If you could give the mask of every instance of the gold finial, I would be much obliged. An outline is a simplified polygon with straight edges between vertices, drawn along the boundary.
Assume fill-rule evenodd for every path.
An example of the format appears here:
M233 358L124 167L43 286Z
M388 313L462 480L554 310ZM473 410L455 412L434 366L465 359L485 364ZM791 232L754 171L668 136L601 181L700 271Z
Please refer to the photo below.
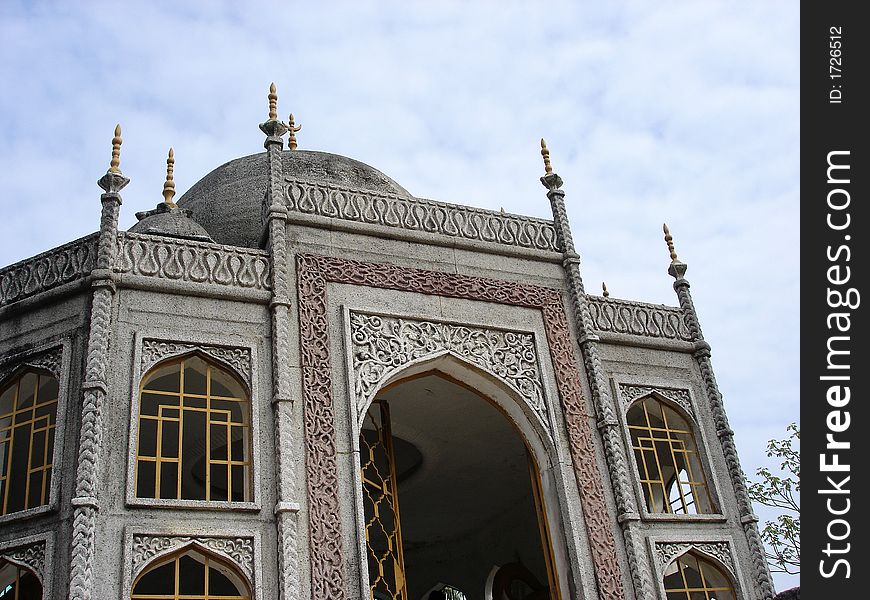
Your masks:
M175 204L173 198L176 192L175 189L175 185L173 176L174 172L174 165L175 161L174 156L174 150L170 147L168 154L167 162L166 178L163 189L164 202L171 208L175 208Z
M114 131L114 136L112 142L112 155L109 172L114 173L121 173L119 166L120 164L120 148L122 143L121 132L121 128L120 124L117 124Z
M544 138L541 138L541 154L544 160L545 174L550 176L553 172L552 167L550 162L549 151L546 145Z
M276 87L274 81L270 85L270 90L268 95L269 107L269 120L277 120L277 96Z
M294 116L291 112L288 119L288 127L289 133L288 146L290 150L296 150L298 146L295 133L301 130L302 126L301 125L297 126L295 125Z
M672 263L678 262L678 258L674 248L673 239L668 228L667 224L663 224L663 231L665 235L664 238L668 247Z
M607 298L610 294L608 290L605 282L602 282L602 293L603 297Z

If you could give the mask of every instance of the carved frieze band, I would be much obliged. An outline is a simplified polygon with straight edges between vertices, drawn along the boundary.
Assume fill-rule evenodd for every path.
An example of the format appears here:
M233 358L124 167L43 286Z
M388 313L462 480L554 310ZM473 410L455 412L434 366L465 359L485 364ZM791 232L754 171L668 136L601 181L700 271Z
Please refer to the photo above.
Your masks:
M549 421L533 334L368 314L351 312L350 317L354 386L358 418L362 419L363 414L380 384L392 373L418 359L447 352L462 358L506 382L524 399L548 432Z
M140 371L143 375L157 363L168 358L178 356L192 352L200 352L232 367L243 379L250 389L252 380L251 350L247 348L218 346L161 340L149 339L143 339L142 344Z
M252 537L206 537L134 534L132 544L132 580L134 580L144 567L156 556L166 554L186 546L198 546L223 557L239 567L251 583L254 579L254 542Z
M686 341L692 341L693 338L686 323L682 309L674 307L592 296L587 296L587 302L597 332L607 332Z
M672 560L691 550L695 550L701 553L716 559L720 563L730 570L732 576L736 573L730 548L729 543L724 541L719 542L659 542L655 543L656 557L660 569L662 573Z
M620 395L626 409L636 400L654 392L671 401L685 410L688 415L694 417L694 412L690 397L689 391L684 389L624 384L619 384Z
M115 270L121 273L187 282L212 284L258 290L269 290L271 278L268 253L257 250L125 232L119 235L120 247Z
M346 597L338 501L335 428L326 294L327 282L350 284L535 308L542 310L547 339L567 428L574 472L577 479L600 597L614 600L625 596L613 532L615 517L608 512L600 473L597 468L588 409L583 398L577 359L571 340L560 291L549 288L450 273L412 269L389 264L376 264L330 257L297 255L297 263L300 329L300 346L303 376L307 486L309 503L312 597L341 599Z
M11 562L25 567L34 573L42 583L45 581L45 555L46 543L42 540L22 546L5 549L0 549L0 559L5 559Z
M70 282L86 277L94 267L99 234L95 233L7 267L0 270L0 307L2 307Z
M411 230L553 252L559 251L555 230L550 221L507 214L428 200L409 198L368 190L362 190L336 185L325 186L314 182L287 178L285 182L285 196L289 211L357 222Z
M4 360L0 361L0 384L14 372L23 367L33 367L39 369L45 369L51 373L60 381L63 348L59 346L54 348L29 355L25 354L12 356Z

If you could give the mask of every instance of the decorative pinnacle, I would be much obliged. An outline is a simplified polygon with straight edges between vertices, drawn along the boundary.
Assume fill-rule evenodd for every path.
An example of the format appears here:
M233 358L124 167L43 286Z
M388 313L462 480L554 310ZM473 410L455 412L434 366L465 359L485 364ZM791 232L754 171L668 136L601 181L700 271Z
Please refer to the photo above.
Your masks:
M602 293L603 297L607 298L610 294L608 290L605 282L602 282Z
M545 175L552 175L553 173L549 155L550 154L545 142L544 138L541 138L541 154L543 158L545 170Z
M112 157L110 163L110 167L108 171L111 173L120 174L121 172L119 167L120 163L120 148L122 143L121 132L121 128L120 124L117 124L114 131L114 136L112 140Z
M663 226L664 238L666 242L670 254L671 262L675 263L679 262L673 243L673 239L671 235L668 227L666 223Z
M164 198L164 203L170 207L175 208L176 204L174 203L173 198L176 192L173 174L174 174L174 165L175 161L174 156L174 150L170 147L167 160L166 179L164 185L162 194Z
M288 119L288 127L289 133L288 146L291 151L297 149L297 142L296 138L295 133L301 130L302 126L301 125L297 126L295 125L294 116L291 112Z
M268 116L269 120L277 120L277 103L278 95L277 97L276 87L274 81L270 85L270 90L268 95L269 107L269 112Z

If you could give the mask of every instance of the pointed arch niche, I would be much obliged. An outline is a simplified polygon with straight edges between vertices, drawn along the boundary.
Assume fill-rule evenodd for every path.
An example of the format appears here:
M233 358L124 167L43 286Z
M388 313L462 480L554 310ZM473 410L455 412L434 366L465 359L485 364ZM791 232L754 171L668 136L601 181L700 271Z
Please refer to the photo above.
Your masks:
M560 599L568 565L563 543L553 543L553 524L559 523L558 499L541 491L555 488L552 456L556 456L547 422L541 418L544 397L536 404L536 390L542 390L533 343L525 347L515 333L506 335L514 353L524 354L527 360L524 369L505 344L504 332L478 331L462 326L442 326L453 330L443 339L458 340L477 338L470 356L432 341L417 340L416 347L428 348L431 354L398 352L375 385L357 385L354 448L360 456L356 494L361 565L368 567L368 577L362 576L363 598L416 600L447 585L471 598L492 594L495 585L508 585L535 598ZM359 369L363 355L355 353L354 384L372 372ZM497 370L527 379L523 384L494 374ZM485 342L498 349L486 360ZM421 332L419 321L413 331ZM437 335L438 327L428 329Z

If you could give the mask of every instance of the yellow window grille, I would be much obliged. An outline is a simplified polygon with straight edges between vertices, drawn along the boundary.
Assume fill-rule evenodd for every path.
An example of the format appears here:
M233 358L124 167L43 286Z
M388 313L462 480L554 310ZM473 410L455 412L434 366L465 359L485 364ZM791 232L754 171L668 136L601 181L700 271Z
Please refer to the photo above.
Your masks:
M693 552L688 552L680 557L671 564L665 573L664 582L667 600L736 600L736 594L730 579L717 567L711 562L697 555Z
M193 549L188 549L162 559L147 568L136 580L133 586L131 600L249 600L252 596L251 591L243 576L232 566L223 561Z

